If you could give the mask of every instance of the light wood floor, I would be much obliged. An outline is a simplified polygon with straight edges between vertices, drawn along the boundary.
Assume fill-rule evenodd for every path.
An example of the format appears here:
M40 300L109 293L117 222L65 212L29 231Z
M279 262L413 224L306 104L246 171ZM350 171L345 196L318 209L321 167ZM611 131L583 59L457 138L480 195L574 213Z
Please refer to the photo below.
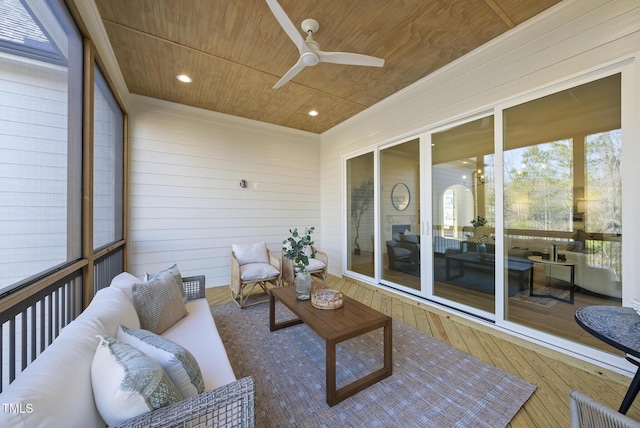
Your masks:
M398 320L410 325L480 359L537 385L537 389L510 423L509 427L569 427L569 405L568 395L570 389L578 390L614 409L618 408L630 383L630 378L568 356L555 352L501 332L497 332L486 326L386 291L351 279L328 276L327 287L338 290L355 299ZM207 288L207 297L211 305L231 302L229 287ZM640 421L640 398L632 406L627 415Z

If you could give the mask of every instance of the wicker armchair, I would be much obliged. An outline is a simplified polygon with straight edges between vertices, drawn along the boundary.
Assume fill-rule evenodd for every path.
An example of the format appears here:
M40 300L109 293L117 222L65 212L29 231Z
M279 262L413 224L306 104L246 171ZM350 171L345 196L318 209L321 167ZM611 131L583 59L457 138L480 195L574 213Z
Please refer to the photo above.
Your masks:
M231 272L230 285L232 297L234 301L241 308L261 303L268 302L268 297L264 298L259 296L268 296L268 284L277 287L281 285L281 266L280 259L276 256L267 248L265 243L259 243L257 244L233 245L230 257L231 259ZM264 247L265 254L255 258L250 256L261 252ZM254 294L255 287L259 287L262 291ZM250 297L252 299L251 303L248 303Z
M636 428L640 427L640 423L577 391L570 390L570 416L571 428Z
M310 264L308 270L311 275L319 279L324 284L326 279L328 264L328 257L326 252L320 250L313 246L311 246L311 250L316 252L315 257L310 260ZM282 281L290 285L295 283L295 270L292 261L286 261L284 250L282 253Z

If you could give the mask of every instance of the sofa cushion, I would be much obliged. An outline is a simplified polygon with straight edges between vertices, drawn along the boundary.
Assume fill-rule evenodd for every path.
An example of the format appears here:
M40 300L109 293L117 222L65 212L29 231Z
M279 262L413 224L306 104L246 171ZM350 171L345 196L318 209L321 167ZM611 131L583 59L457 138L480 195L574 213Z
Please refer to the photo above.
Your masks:
M120 289L126 294L130 301L133 301L132 286L137 283L143 282L142 280L135 276L127 272L122 272L112 279L110 286Z
M197 299L187 302L186 305L189 315L179 321L161 335L177 343L185 348L195 357L199 364L203 376L205 392L232 382L236 379L224 346L211 313L211 309L206 299Z
M243 281L250 281L262 279L276 276L280 273L275 267L268 263L251 263L240 266L240 276Z
M203 392L204 388L204 384L201 371L198 363L192 354L182 346L168 339L143 329L129 329L123 326L119 326L116 339L122 342L130 345L146 354L152 358L161 366L178 389L185 399Z
M103 418L108 425L115 425L142 414L177 402L183 399L180 393L163 369L149 356L129 345L107 336L101 336L91 366L91 378L95 403Z
M232 250L240 266L250 263L269 263L269 256L267 250L266 242L258 242L260 243L246 244L232 244Z
M134 284L132 288L133 298L133 303L139 318L141 328L160 334L176 322L187 315L185 304L182 292L182 279L178 280L174 275L163 275L155 279L145 282Z

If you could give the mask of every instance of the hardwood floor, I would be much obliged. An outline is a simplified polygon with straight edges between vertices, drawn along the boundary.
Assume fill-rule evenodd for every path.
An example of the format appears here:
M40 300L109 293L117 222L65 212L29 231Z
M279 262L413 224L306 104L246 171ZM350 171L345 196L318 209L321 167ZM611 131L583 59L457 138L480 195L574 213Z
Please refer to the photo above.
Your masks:
M619 374L494 330L489 327L392 293L346 277L340 278L330 275L327 280L327 286L341 291L351 297L402 322L410 325L482 360L516 375L536 385L537 389L509 424L510 427L569 427L569 389L576 389L613 408L618 408L632 379ZM207 297L211 305L231 302L229 287L207 288ZM640 400L635 401L627 415L640 422Z

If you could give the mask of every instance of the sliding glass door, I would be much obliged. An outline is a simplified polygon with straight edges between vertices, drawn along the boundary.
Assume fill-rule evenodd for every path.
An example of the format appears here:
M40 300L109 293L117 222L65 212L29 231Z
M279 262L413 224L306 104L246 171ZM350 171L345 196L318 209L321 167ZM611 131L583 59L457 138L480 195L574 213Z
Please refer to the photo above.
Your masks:
M585 340L584 331L572 320L575 308L589 305L620 305L622 294L622 183L621 74L610 76L507 108L503 111L504 129L504 246L509 260L529 262L532 266L530 287L506 300L505 319L545 332L580 342ZM593 343L587 336L586 344Z
M380 239L383 246L380 260L383 283L395 285L412 293L421 291L420 222L420 140L417 138L380 150Z
M487 116L431 134L432 163L431 176L433 259L433 295L442 299L490 313L495 311L495 228L494 131L494 116Z
M375 283L495 321L498 325L553 342L559 339L601 347L574 322L575 308L588 305L621 305L622 301L622 72L606 76L564 89L531 94L494 107L491 111L390 144L383 145L346 160L347 204L347 270Z
M375 277L374 258L375 254L374 237L374 221L375 217L374 196L374 153L370 152L347 160L346 176L347 188L347 241L346 245L347 263L347 270L369 277Z

